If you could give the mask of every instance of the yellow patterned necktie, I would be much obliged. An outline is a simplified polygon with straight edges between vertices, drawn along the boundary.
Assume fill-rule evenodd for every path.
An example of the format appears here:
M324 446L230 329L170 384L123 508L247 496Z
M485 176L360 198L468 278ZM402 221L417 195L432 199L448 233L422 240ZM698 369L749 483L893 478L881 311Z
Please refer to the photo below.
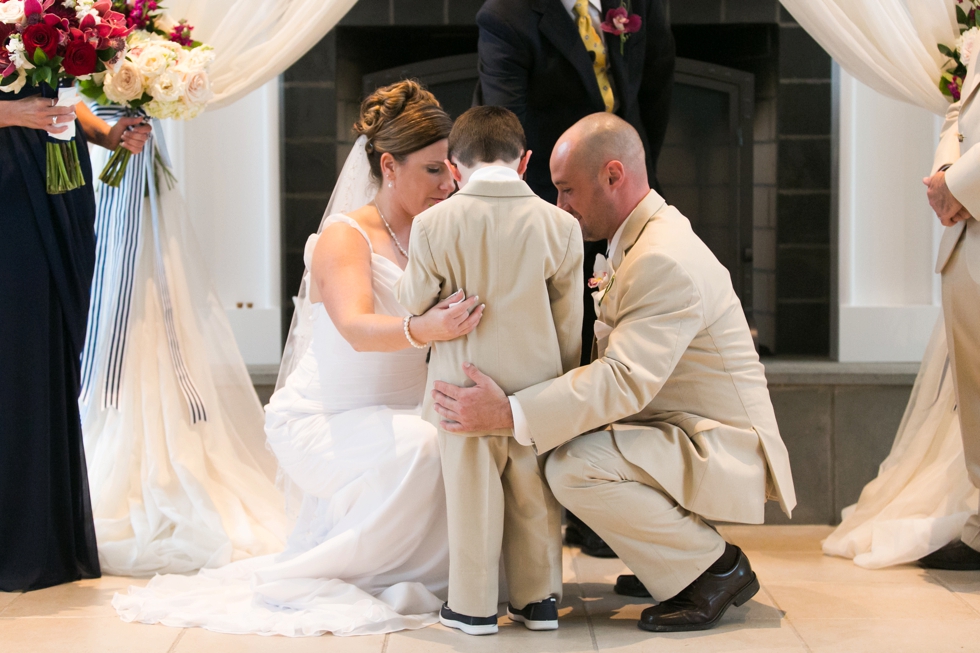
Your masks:
M607 52L603 40L596 30L589 13L589 0L576 0L573 10L577 17L577 24L578 30L586 49L590 52L594 71L605 106L606 112L613 112L615 103L613 92L608 74L607 63Z

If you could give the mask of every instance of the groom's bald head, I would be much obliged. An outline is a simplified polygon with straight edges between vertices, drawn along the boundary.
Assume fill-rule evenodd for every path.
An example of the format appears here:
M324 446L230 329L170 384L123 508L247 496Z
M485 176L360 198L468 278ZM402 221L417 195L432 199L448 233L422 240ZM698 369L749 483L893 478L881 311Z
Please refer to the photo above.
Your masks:
M639 134L629 123L615 115L607 113L598 113L587 116L576 123L564 133L553 150L557 153L562 145L568 144L568 153L574 165L583 167L591 172L596 173L611 161L620 161L630 173L646 177L646 160L644 148Z
M610 238L629 214L650 190L647 175L645 151L639 134L629 123L610 113L597 113L584 118L567 130L558 141L552 153L551 164L552 179L559 192L558 205L579 219L586 240L600 240Z

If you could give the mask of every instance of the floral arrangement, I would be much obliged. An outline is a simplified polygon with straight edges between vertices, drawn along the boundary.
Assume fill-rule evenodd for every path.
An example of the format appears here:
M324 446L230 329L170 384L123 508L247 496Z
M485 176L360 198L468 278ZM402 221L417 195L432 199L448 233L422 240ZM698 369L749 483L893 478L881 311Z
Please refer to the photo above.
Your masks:
M0 0L0 91L17 93L26 85L40 88L44 97L59 97L58 103L67 106L77 104L77 96L72 88L65 88L74 79L86 80L105 71L121 58L129 28L124 15L113 10L111 0ZM81 187L85 182L79 162L74 136L74 123L64 133L53 135L47 144L47 191L53 195Z
M953 47L942 44L937 45L940 53L949 58L939 81L939 88L944 95L952 101L959 101L968 67L975 53L977 41L977 37L980 33L978 26L977 10L980 5L980 0L958 0L955 8L960 35Z
M174 21L155 0L115 0L114 7L126 16L127 24L132 31L126 42L127 49L120 61L104 74L79 82L81 93L99 104L120 106L132 111L133 115L146 115L153 118L187 120L200 116L213 95L210 84L209 67L214 58L214 49L191 38L193 27L184 20ZM129 151L119 147L114 153L99 179L113 187L120 185L130 157Z
M621 55L624 54L625 44L631 34L640 31L642 24L642 17L631 13L631 0L621 0L620 7L611 9L607 11L605 19L600 26L603 31L614 35L619 36Z
M599 293L597 301L597 306L601 306L602 302L615 283L615 273L610 275L611 266L606 257L601 254L597 254L594 266L594 274L588 281L588 287Z

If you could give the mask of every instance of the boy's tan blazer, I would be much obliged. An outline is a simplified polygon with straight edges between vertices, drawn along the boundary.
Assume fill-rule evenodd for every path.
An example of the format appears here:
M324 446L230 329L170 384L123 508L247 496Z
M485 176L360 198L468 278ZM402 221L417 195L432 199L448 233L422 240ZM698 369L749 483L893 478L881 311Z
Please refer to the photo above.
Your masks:
M438 425L440 418L432 407L431 389L435 379L462 386L473 385L461 368L463 362L472 362L510 394L573 369L580 358L583 285L583 240L578 222L569 214L538 198L523 181L475 181L468 183L456 195L416 216L412 229L409 264L394 289L399 302L417 316L459 289L487 304L481 324L468 336L447 342L433 343L423 417ZM512 435L511 429L486 435Z
M538 452L546 452L582 434L611 424L617 446L628 461L646 470L681 506L707 519L761 524L766 497L777 498L788 515L796 502L788 455L777 426L764 373L728 272L692 230L689 221L652 190L629 216L611 263L616 274L598 308L596 361L561 377L516 393Z

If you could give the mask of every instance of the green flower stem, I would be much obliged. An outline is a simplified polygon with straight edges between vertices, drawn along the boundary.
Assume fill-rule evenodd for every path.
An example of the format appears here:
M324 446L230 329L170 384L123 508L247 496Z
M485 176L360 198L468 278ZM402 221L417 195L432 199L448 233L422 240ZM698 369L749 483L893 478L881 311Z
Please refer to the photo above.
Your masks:
M132 153L126 148L119 146L114 151L102 172L99 179L107 185L115 188L119 186L126 172Z
M47 192L51 194L61 194L78 188L85 185L84 175L80 164L75 140L64 142L54 142L50 141L46 144Z

